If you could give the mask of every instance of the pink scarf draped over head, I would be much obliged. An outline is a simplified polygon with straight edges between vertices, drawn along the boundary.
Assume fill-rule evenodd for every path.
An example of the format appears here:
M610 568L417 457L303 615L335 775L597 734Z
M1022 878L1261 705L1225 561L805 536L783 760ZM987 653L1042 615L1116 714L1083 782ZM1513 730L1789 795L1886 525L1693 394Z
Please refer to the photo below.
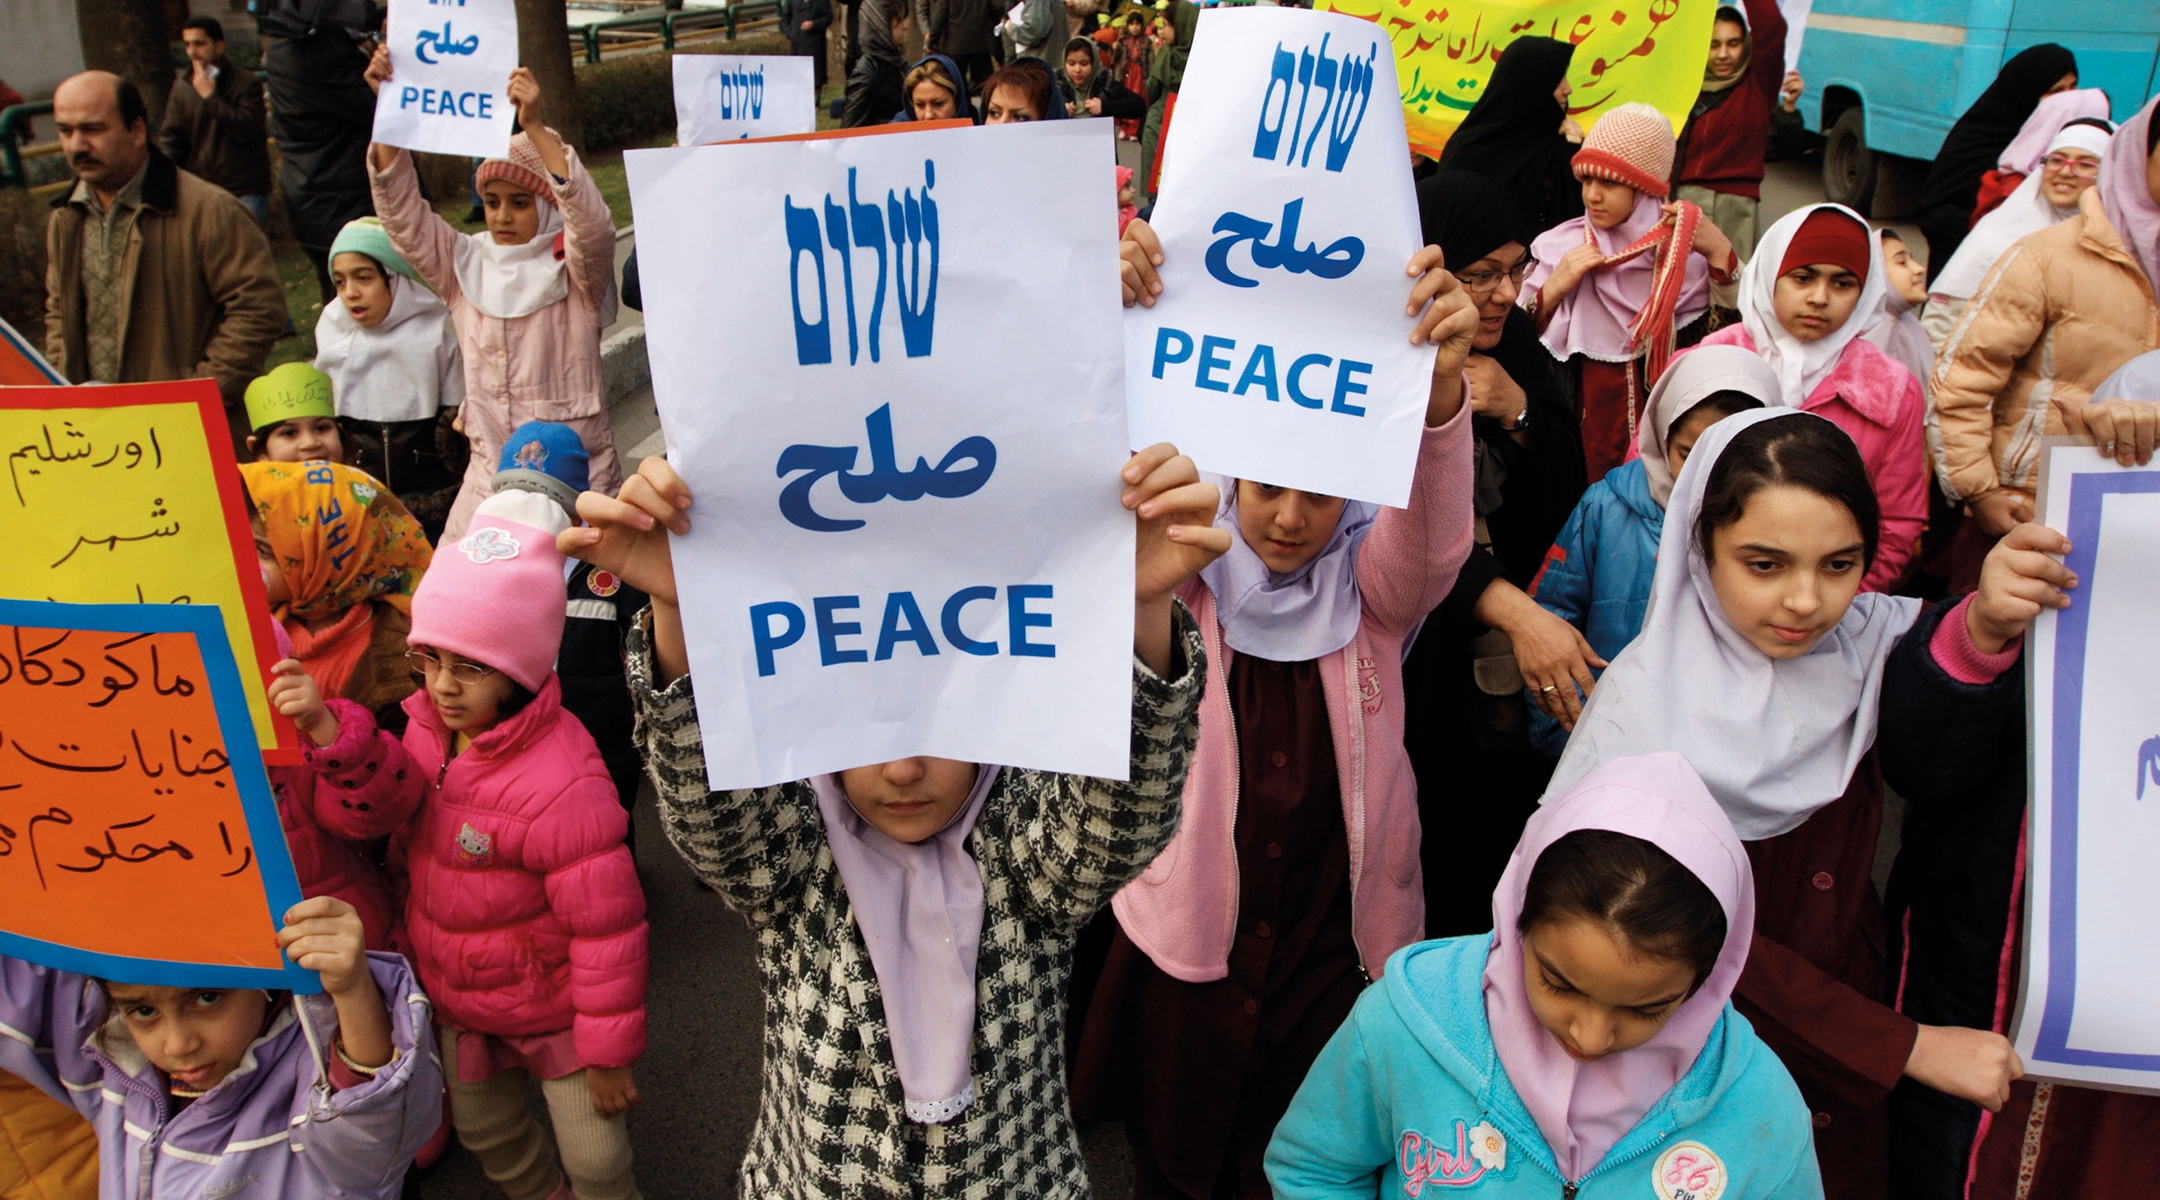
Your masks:
M2160 98L2156 97L2117 129L2102 160L2097 185L2106 217L2160 295L2160 204L2154 201L2148 184L2147 161L2147 136Z
M1558 797L1544 802L1528 823L1494 896L1495 939L1483 978L1486 1013L1501 1065L1551 1148L1564 1178L1579 1181L1691 1069L1721 1017L1744 966L1752 936L1755 901L1751 866L1733 826L1686 759L1673 752L1614 758ZM1647 1044L1592 1062L1576 1062L1535 1017L1527 991L1522 940L1516 928L1532 869L1545 850L1569 832L1590 829L1612 831L1648 841L1676 859L1708 887L1724 910L1728 930L1712 972Z
M818 776L811 780L833 857L878 984L909 1121L934 1125L952 1120L976 1101L969 1053L975 1029L976 968L984 911L980 871L965 844L1003 767L982 764L968 796L945 827L918 844L895 841L864 820L847 799L839 775Z
M1671 226L1664 226L1663 200L1638 192L1635 207L1626 220L1610 230L1597 228L1586 216L1571 219L1538 236L1531 249L1537 263L1523 293L1531 297L1567 253L1584 244L1595 246L1605 259L1554 312L1541 339L1557 360L1564 361L1577 353L1604 362L1628 362L1647 345L1651 355L1647 377L1653 383L1670 354L1674 332L1708 311L1708 262L1691 251L1692 223L1677 236ZM1700 211L1681 202L1697 221Z

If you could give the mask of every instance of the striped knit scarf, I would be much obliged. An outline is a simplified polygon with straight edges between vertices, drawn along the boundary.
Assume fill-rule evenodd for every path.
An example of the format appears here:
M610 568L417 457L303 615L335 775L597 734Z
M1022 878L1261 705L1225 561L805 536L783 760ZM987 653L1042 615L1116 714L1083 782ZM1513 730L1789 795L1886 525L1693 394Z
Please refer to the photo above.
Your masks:
M1624 263L1646 253L1655 253L1655 267L1650 295L1629 329L1628 350L1646 359L1639 386L1631 363L1628 372L1628 426L1631 445L1635 437L1638 416L1637 389L1655 385L1674 353L1676 311L1685 282L1687 261L1702 215L1700 208L1689 201L1676 201L1676 214L1662 221L1631 245L1612 255L1602 257L1593 270L1602 269ZM1584 229L1584 244L1595 245L1592 229L1586 221Z

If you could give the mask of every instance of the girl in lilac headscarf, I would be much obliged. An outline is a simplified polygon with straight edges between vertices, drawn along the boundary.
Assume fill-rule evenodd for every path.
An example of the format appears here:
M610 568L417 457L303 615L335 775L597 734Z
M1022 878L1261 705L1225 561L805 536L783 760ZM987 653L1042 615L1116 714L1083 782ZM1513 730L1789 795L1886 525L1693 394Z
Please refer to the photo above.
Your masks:
M1532 818L1494 897L1494 934L1421 943L1399 952L1316 1063L1269 1147L1268 1172L1277 1197L1416 1195L1426 1189L1481 1185L1480 1195L1604 1198L1642 1195L1645 1176L1658 1196L1821 1197L1810 1118L1793 1080L1728 1002L1750 949L1754 907L1752 871L1738 834L1685 758L1664 752L1609 761Z

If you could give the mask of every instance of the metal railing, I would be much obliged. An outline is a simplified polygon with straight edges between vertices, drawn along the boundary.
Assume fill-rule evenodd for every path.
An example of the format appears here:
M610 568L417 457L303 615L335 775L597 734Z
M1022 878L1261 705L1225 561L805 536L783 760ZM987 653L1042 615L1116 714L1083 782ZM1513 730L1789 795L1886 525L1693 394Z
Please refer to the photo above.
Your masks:
M650 9L585 25L571 33L581 45L587 63L600 63L607 34L631 34L637 31L655 31L663 49L671 51L676 48L677 34L722 25L727 39L734 40L742 23L768 16L777 19L781 8L780 0L744 0L721 8L669 9ZM648 43L654 39L648 34L642 37L615 38L614 45L634 45Z
M50 100L14 105L0 111L0 187L23 187L28 183L23 160L60 153L58 142L26 147L22 144L27 135L30 121L39 116L50 116L54 109Z

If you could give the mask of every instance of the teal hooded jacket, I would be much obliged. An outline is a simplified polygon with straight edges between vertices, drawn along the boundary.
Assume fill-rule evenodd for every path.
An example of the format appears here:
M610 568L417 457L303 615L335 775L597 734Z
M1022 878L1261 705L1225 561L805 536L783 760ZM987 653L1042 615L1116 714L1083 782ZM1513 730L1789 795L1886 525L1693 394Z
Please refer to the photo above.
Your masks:
M1393 954L1379 982L1364 993L1309 1072L1268 1148L1265 1170L1278 1200L1361 1197L1485 1200L1502 1197L1552 1200L1819 1200L1823 1195L1812 1140L1811 1117L1790 1074L1729 1003L1692 1067L1590 1171L1579 1180L1563 1180L1555 1158L1498 1060L1486 1016L1482 980L1491 944L1490 934L1417 943Z

